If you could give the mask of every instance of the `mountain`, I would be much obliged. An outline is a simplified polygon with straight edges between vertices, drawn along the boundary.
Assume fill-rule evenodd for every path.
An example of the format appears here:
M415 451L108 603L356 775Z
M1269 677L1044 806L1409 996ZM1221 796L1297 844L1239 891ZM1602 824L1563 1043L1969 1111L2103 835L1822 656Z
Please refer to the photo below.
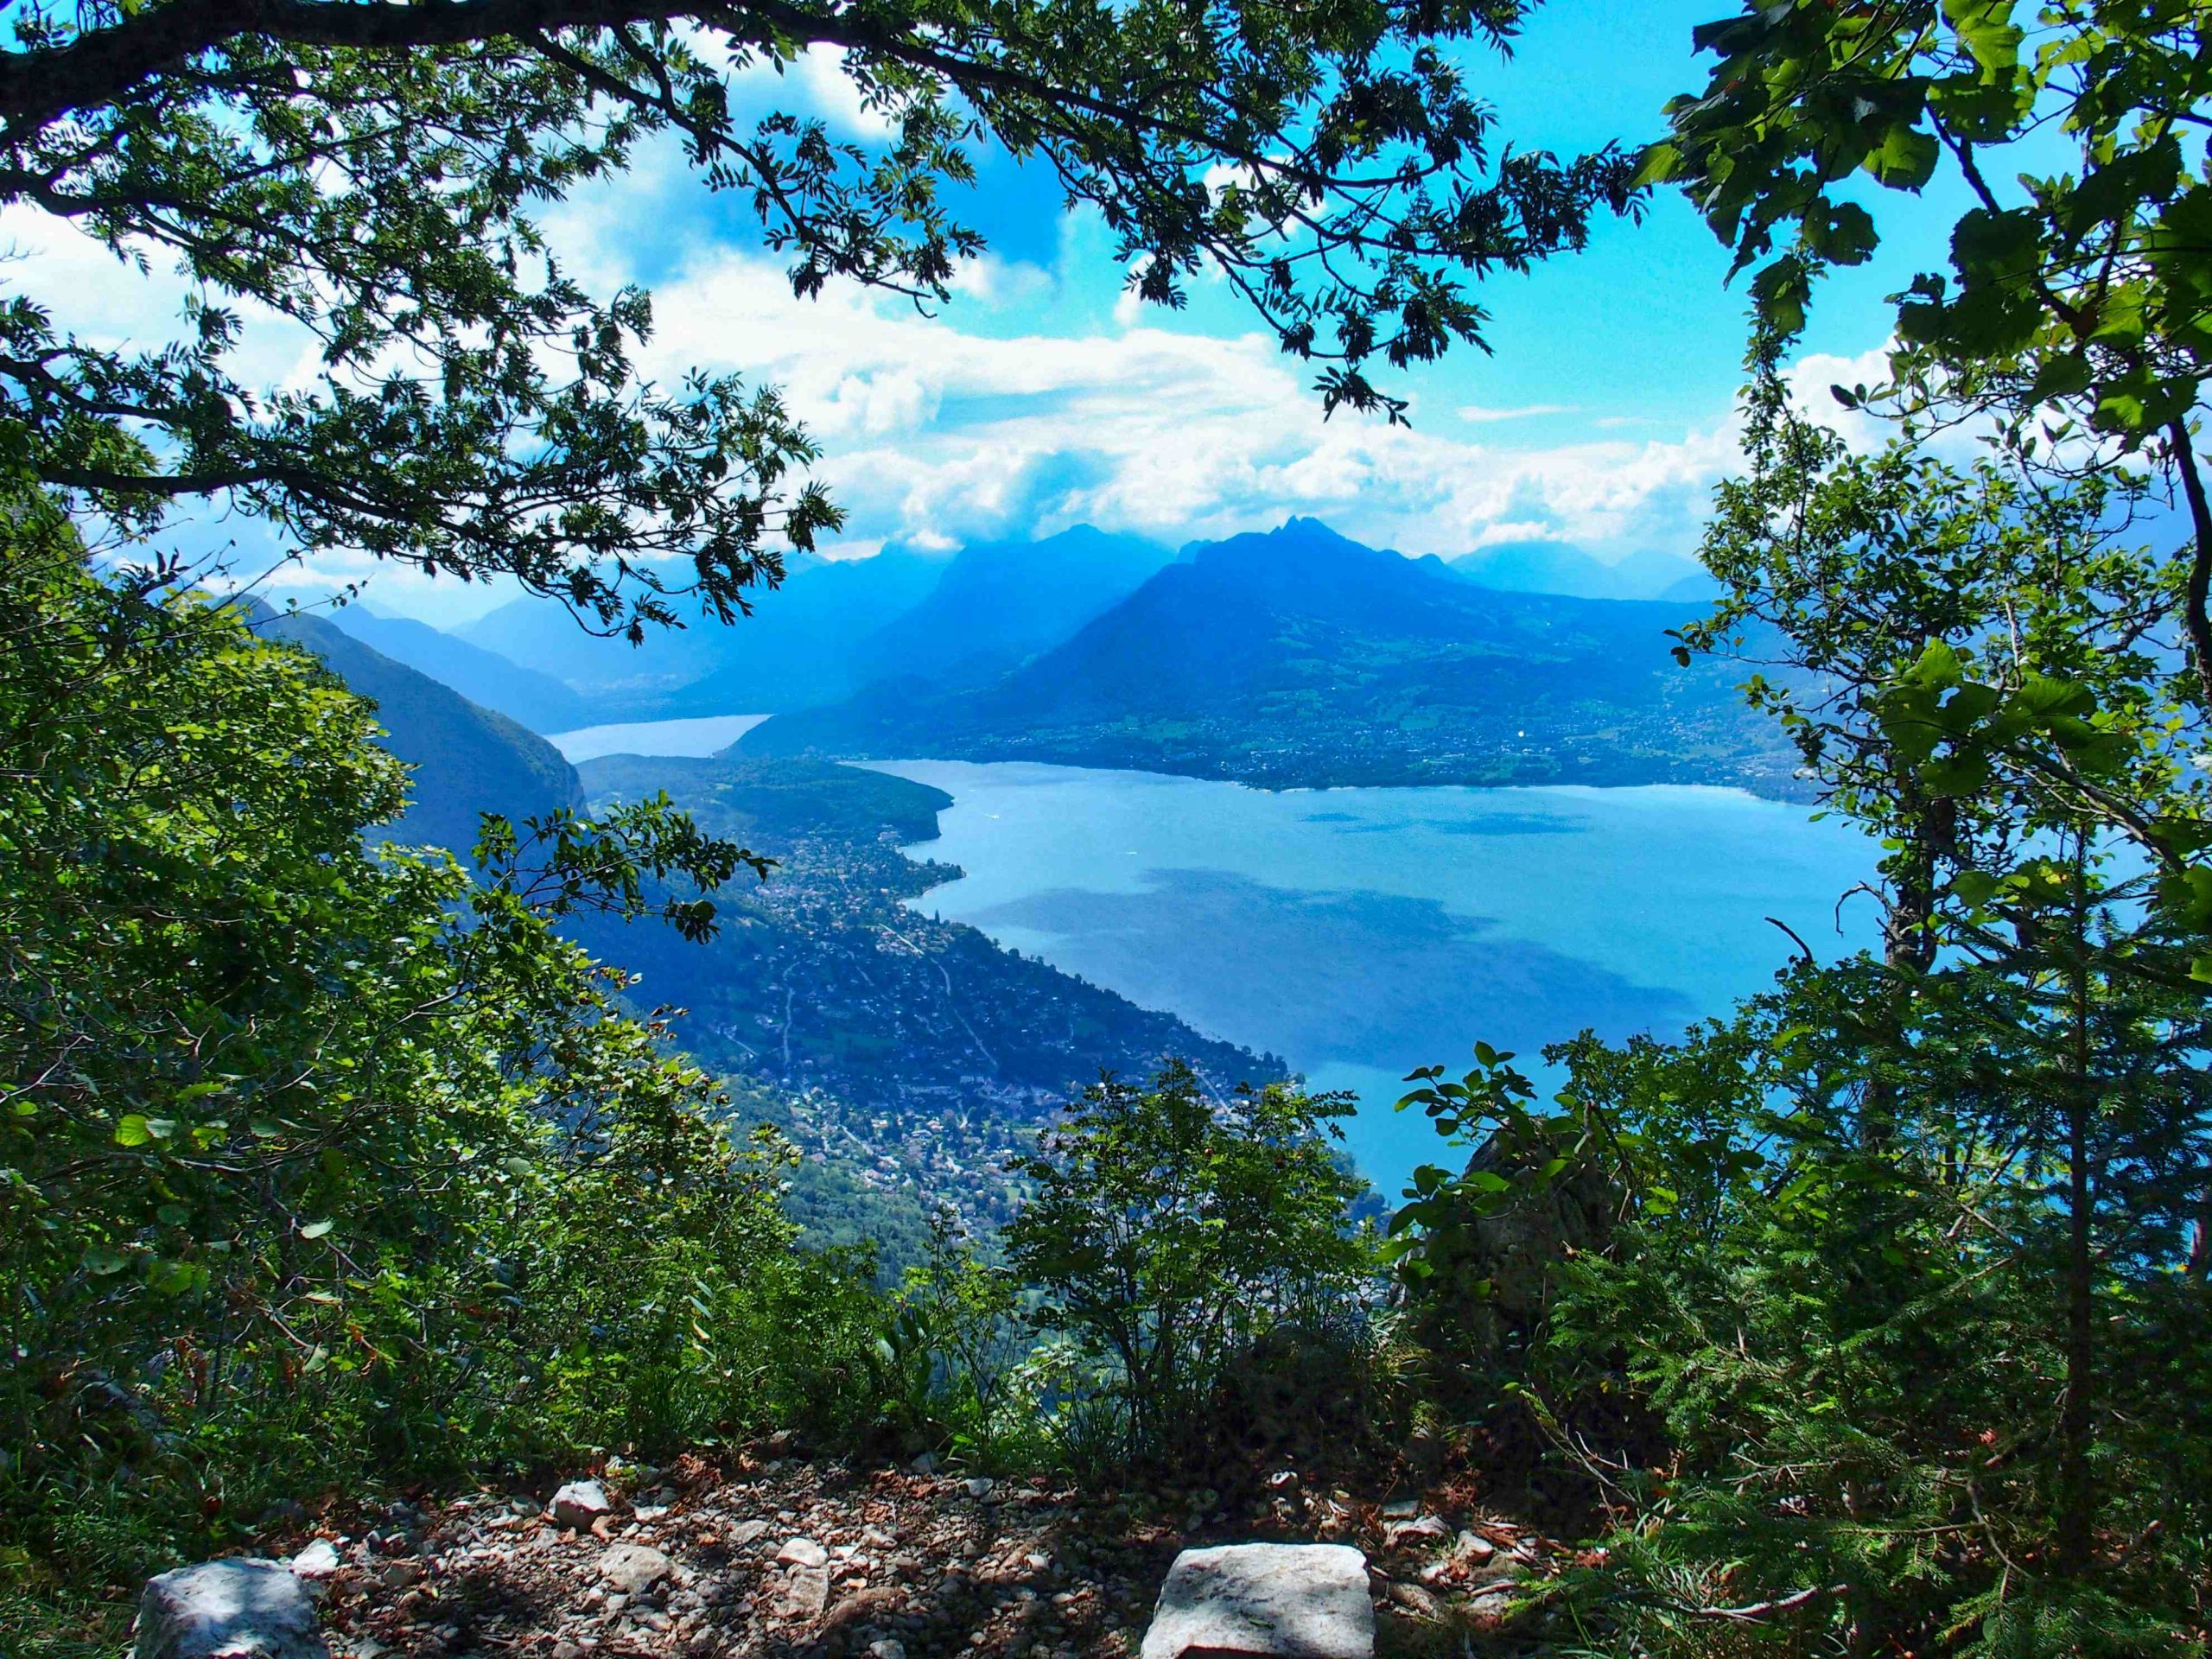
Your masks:
M1670 660L1669 632L1699 614L1695 607L1485 590L1432 557L1411 559L1353 543L1314 520L1294 518L1276 531L1198 545L1062 644L984 687L949 690L912 678L882 683L839 704L772 719L741 739L737 753L1015 759L1146 769L1281 785L1428 784L1727 782L1785 793L1791 766L1765 727L1743 708L1732 665L1703 661L1682 670Z
M1171 560L1167 549L1135 537L1114 536L1084 524L1038 542L982 543L962 549L931 591L918 604L874 632L868 645L867 658L921 678L980 682L1063 641L1087 621L1121 601Z
M584 797L576 772L551 745L516 722L383 653L321 619L296 613L281 614L255 602L247 613L264 637L286 639L313 652L355 693L376 702L378 720L388 734L385 747L414 768L410 810L380 831L385 839L442 845L466 857L478 838L480 813L499 811L516 822L562 807L582 807Z
M873 632L924 599L945 570L943 560L891 548L866 559L794 558L781 588L756 593L754 613L724 626L709 618L687 617L683 627L650 630L642 645L589 634L558 602L530 595L511 602L460 630L466 641L539 669L591 701L594 721L785 710L846 696L873 675L868 644Z
M1693 604L1706 607L1724 592L1722 584L1707 572L1700 568L1676 579L1662 590L1657 596L1665 601Z
M1704 578L1700 568L1686 558L1648 550L1640 550L1615 563L1607 563L1568 543L1547 541L1521 541L1491 544L1448 562L1455 573L1484 588L1502 591L1549 594L1583 598L1649 599L1668 596L1674 587Z
M565 732L594 723L600 718L596 706L551 675L520 665L505 657L415 620L385 616L355 604L332 612L326 619L331 625L391 659L436 680L481 706L494 710L538 733Z

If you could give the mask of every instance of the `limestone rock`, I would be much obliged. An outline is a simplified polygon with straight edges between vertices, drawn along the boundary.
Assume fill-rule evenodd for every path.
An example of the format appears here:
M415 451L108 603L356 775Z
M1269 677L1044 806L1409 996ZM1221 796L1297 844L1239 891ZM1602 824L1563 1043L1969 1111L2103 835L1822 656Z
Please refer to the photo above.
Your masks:
M618 1543L610 1547L599 1560L600 1574L611 1586L626 1594L635 1595L671 1575L674 1567L670 1557L656 1548L632 1543Z
M312 1599L302 1581L283 1562L232 1558L180 1568L151 1579L142 1595L134 1643L134 1659L328 1659Z
M727 1541L732 1549L748 1548L772 1530L769 1522L759 1519L749 1519L739 1522L730 1529Z
M342 1560L334 1544L328 1539L316 1537L290 1560L289 1570L302 1579L313 1580L328 1579L341 1570Z
M829 1603L830 1580L826 1567L795 1567L779 1611L786 1618L813 1618L821 1616Z
M1179 1659L1185 1654L1269 1656L1278 1659L1373 1659L1375 1630L1365 1558L1357 1548L1334 1545L1246 1544L1184 1551L1177 1557L1162 1587L1156 1613L1142 1644L1142 1659Z
M595 1478L567 1483L556 1492L550 1507L553 1517L561 1526L588 1530L595 1521L610 1512L611 1505L603 1484Z
M823 1567L828 1560L828 1553L819 1542L800 1535L786 1541L779 1553L777 1559L779 1562L810 1569Z

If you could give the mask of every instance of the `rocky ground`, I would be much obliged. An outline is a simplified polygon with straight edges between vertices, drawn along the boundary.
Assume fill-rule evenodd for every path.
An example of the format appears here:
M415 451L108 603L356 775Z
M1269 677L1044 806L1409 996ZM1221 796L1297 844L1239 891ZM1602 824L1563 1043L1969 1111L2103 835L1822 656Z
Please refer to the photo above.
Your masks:
M489 1491L308 1524L281 1541L321 1600L325 1631L340 1659L527 1655L555 1659L804 1656L808 1659L925 1659L972 1652L1020 1659L1132 1659L1169 1566L1185 1546L1264 1539L1351 1542L1367 1552L1385 1649L1443 1651L1510 1637L1514 1605L1560 1559L1546 1541L1440 1492L1386 1502L1337 1489L1312 1490L1289 1469L1268 1477L1261 1494L1230 1506L1209 1491L1086 1493L1040 1480L1000 1482L919 1466L867 1468L804 1459L771 1441L719 1465L689 1458L665 1470L613 1467L601 1480L566 1490L555 1514L548 1491Z

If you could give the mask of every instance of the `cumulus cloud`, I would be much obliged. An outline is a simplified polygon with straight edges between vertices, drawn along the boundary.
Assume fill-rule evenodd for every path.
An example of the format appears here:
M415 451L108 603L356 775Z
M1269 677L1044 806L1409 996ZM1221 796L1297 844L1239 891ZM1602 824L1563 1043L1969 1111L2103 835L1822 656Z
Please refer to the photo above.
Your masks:
M1064 214L1053 268L988 255L962 264L941 315L842 284L807 302L792 296L781 262L742 241L744 216L714 203L671 139L645 143L628 173L547 210L544 228L568 270L601 294L635 280L653 288L656 326L642 365L666 385L696 366L781 386L825 449L820 470L850 513L839 554L868 552L887 542L936 548L980 537L1046 533L1083 521L1174 541L1230 534L1308 512L1372 543L1449 555L1499 539L1557 538L1609 558L1649 547L1688 551L1713 484L1739 461L1732 412L1689 429L1573 400L1446 406L1408 430L1343 413L1325 422L1310 368L1284 356L1264 333L1209 334L1114 293L1117 274L1095 215ZM143 276L44 214L0 218L0 247L12 241L39 258L38 290L68 294L102 337L149 340L174 333L185 290L162 267ZM889 124L858 94L832 51L813 50L778 76L758 67L740 76L741 101L820 113L842 137L880 141ZM374 573L379 600L451 616L497 597L335 556L279 576L302 586ZM311 341L259 318L247 334L267 385L312 372ZM1837 416L1826 385L1879 378L1878 352L1863 359L1808 359L1796 372L1808 394ZM1549 445L1503 442L1515 424L1543 419L1574 434Z
M1354 536L1417 551L1456 552L1494 537L1497 524L1534 525L1601 553L1688 543L1709 489L1738 453L1729 423L1673 440L1635 440L1597 433L1552 448L1511 448L1343 416L1324 422L1306 372L1258 333L1222 337L1130 321L1084 334L985 334L968 326L958 307L937 318L849 288L798 302L770 261L726 248L708 249L657 289L652 368L665 378L697 365L779 385L827 450L823 471L851 512L855 535L905 541L1047 531L1079 521L1169 538L1217 536L1273 523L1287 512L1320 515Z

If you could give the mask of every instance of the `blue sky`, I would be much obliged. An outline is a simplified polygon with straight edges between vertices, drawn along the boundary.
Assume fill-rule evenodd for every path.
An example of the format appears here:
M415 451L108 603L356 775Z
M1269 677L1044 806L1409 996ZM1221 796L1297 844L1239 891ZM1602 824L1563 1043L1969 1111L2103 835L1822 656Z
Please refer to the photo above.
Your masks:
M1481 286L1495 356L1465 351L1393 385L1413 401L1411 431L1343 414L1325 423L1308 371L1282 357L1221 283L1198 283L1186 313L1135 305L1101 224L1066 211L1045 171L983 153L980 183L952 203L990 245L936 316L847 286L801 303L754 236L744 201L708 193L671 145L652 146L630 175L544 215L556 248L599 291L639 281L655 291L658 329L645 360L665 381L696 365L782 385L826 450L822 472L851 515L836 555L866 556L889 542L944 549L973 538L1047 534L1084 520L1174 543L1269 526L1292 512L1317 515L1359 539L1449 556L1492 541L1558 538L1611 560L1645 548L1688 553L1711 486L1732 464L1732 400L1740 378L1743 294L1723 285L1727 257L1678 196L1659 197L1643 225L1605 223L1586 253ZM1729 10L1724 0L1553 0L1534 16L1510 62L1478 58L1473 81L1515 145L1569 151L1656 136L1666 98L1702 82L1688 42L1693 25ZM1808 385L1854 377L1887 334L1886 295L1936 250L1951 202L1887 199L1882 211L1891 252L1824 289L1806 346ZM1 226L82 309L61 318L99 338L142 337L173 325L181 294L162 270L143 276L52 226L16 219ZM366 575L372 603L440 621L454 621L507 597L494 587L435 583L338 554L283 575L302 595ZM827 55L815 54L779 80L755 71L741 86L747 101L821 113L840 136L864 142L881 133ZM273 381L302 372L300 344L272 328L249 343ZM231 537L236 524L207 524L184 539Z

